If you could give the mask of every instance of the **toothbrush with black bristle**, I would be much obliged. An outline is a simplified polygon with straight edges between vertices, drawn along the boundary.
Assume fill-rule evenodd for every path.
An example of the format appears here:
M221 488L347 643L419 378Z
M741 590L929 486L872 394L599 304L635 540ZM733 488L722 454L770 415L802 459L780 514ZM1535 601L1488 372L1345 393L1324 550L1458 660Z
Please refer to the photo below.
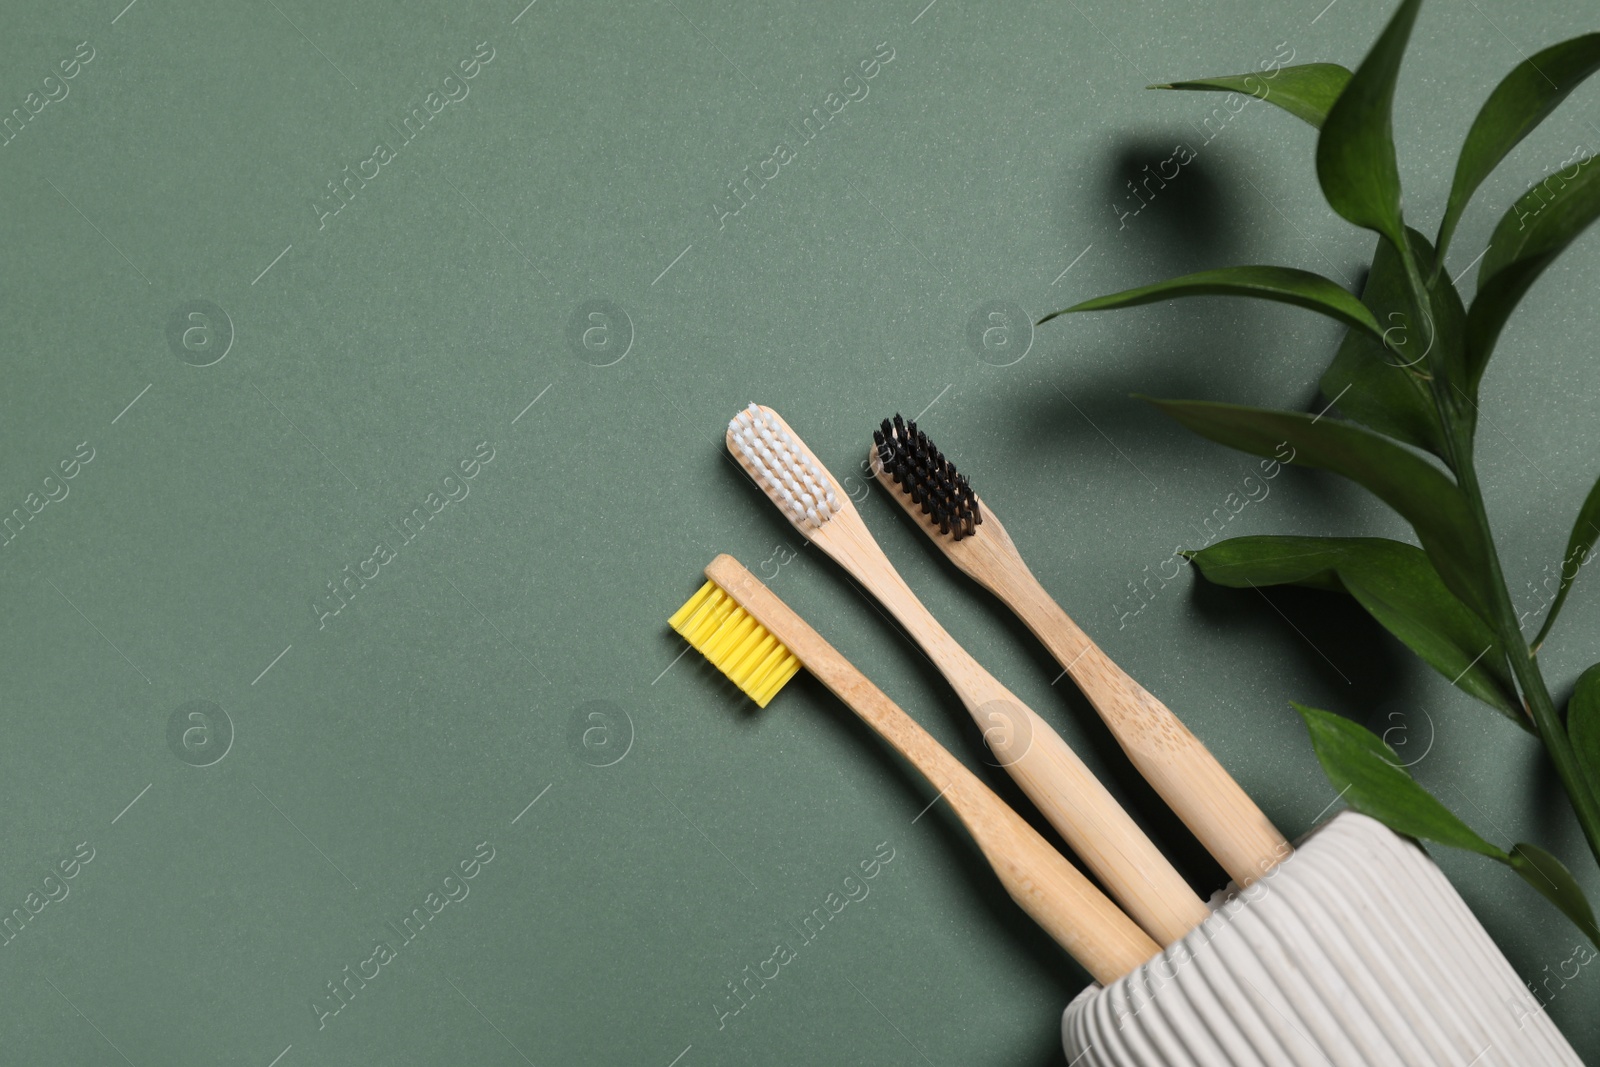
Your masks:
M1290 844L1217 760L1163 703L1152 696L1098 647L1038 582L992 509L980 501L967 480L915 424L897 414L874 431L870 461L874 473L917 524L957 567L1002 600L1038 637L1091 702L1139 771L1239 886L1248 885L1291 853Z
M968 654L922 604L893 567L838 484L794 431L772 409L752 404L730 422L725 439L730 453L802 535L831 557L865 587L896 617L953 687L976 722L995 757L1136 923L1162 946L1174 943L1210 914L1200 898L1061 737Z

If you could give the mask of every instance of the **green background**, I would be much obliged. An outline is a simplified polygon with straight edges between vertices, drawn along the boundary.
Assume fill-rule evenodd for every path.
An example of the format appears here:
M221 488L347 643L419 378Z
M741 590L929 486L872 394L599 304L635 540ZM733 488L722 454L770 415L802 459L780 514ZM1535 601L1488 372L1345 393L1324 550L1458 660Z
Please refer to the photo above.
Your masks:
M966 0L772 6L690 1L421 4L8 3L0 49L0 112L23 103L85 39L95 56L0 154L5 359L0 514L18 507L84 441L95 456L0 554L5 743L0 746L0 913L20 906L82 841L95 856L0 954L0 1060L86 1064L606 1063L1059 1063L1058 1012L1087 980L1003 895L943 804L913 822L935 794L805 675L760 713L663 626L717 551L741 558L962 758L1020 806L949 690L873 605L801 540L720 453L724 422L752 398L779 409L841 478L858 463L879 418L914 414L996 508L1044 583L1109 653L1176 710L1292 837L1334 801L1289 700L1335 708L1389 733L1419 778L1490 839L1536 841L1567 857L1592 895L1600 883L1536 745L1330 597L1203 589L1187 571L1141 608L1128 585L1211 536L1203 525L1254 470L1254 460L1196 440L1128 397L1132 391L1321 409L1315 386L1340 330L1296 309L1220 300L1069 319L972 343L968 324L996 301L1035 317L1087 296L1205 266L1280 261L1355 284L1374 239L1333 217L1314 187L1311 129L1260 103L1204 130L1221 97L1143 92L1150 81L1249 70L1277 55L1356 64L1391 6L1371 0L1122 5L1105 0L979 6ZM1485 385L1480 463L1519 604L1530 606L1596 468L1593 284L1600 246L1591 236L1537 285L1508 329ZM1441 0L1425 8L1401 79L1396 130L1412 219L1434 227L1461 135L1493 82L1527 52L1594 27L1591 9ZM1223 878L1141 785L1042 650L871 488L860 511L913 588L976 656L1078 745L1205 893ZM1525 979L1539 982L1571 955L1577 931L1500 866L1447 852L1439 860ZM1331 477L1288 470L1224 531L1405 535L1397 520ZM1449 266L1464 270L1513 196L1599 136L1588 86L1507 162L1467 214ZM469 887L320 1030L312 1003L484 841L495 851ZM494 58L321 230L312 204L483 41ZM870 888L720 1030L716 1004L883 842L895 851ZM882 43L895 58L734 217L714 206ZM1562 697L1600 639L1600 592L1581 581L1543 658ZM1600 1053L1599 977L1586 969L1549 1006L1582 1054ZM410 544L395 529L483 441L494 457ZM321 629L316 599L383 540L398 555ZM1181 142L1198 155L1139 215L1127 186ZM215 305L186 350L166 334L199 300Z

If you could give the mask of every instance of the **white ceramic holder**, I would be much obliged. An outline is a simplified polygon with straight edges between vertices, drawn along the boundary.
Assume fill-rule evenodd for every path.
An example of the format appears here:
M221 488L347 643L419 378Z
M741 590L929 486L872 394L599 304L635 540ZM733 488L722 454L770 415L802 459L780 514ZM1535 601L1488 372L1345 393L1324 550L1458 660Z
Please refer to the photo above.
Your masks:
M1071 1067L1422 1067L1523 1067L1582 1063L1452 886L1420 847L1372 819L1347 810L1311 833L1292 855L1244 891L1231 884L1212 916L1165 951L1108 987L1090 986L1067 1006L1062 1020L1063 1044Z

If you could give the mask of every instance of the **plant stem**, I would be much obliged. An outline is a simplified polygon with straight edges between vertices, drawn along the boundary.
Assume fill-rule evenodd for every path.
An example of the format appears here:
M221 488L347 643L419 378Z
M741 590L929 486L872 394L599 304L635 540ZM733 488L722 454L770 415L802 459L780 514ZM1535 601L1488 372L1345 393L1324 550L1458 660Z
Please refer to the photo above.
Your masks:
M1449 420L1451 461L1460 487L1482 539L1489 574L1496 628L1502 645L1534 723L1557 771L1596 862L1600 864L1600 804L1577 760L1563 721L1556 708L1536 659L1532 656L1517 620L1491 532L1475 468L1471 436L1455 419Z
M1600 865L1600 802L1576 756L1563 720L1555 706L1538 663L1524 638L1498 555L1475 468L1472 415L1450 393L1451 384L1436 366L1430 366L1434 404L1445 431L1446 461L1452 469L1479 536L1489 579L1491 621L1535 726L1549 754L1595 860ZM1409 241L1395 247L1402 259L1414 310L1424 316L1433 331L1431 288L1423 280Z

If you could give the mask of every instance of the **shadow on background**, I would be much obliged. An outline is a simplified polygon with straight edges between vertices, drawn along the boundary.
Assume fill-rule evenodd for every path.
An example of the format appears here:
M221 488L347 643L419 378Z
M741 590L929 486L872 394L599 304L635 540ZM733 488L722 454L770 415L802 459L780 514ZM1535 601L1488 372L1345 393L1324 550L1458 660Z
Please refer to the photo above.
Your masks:
M1176 128L1164 135L1122 135L1113 141L1097 180L1101 194L1109 203L1115 238L1125 238L1152 272L1152 279L1236 263L1240 245L1234 236L1240 223L1220 176L1231 169L1226 154L1213 145L1205 145L1190 132Z
M1177 365L1130 350L1126 361L1114 358L1104 367L1016 392L1010 404L1015 415L1006 424L1007 436L1015 440L1014 451L1035 453L1045 460L1103 454L1111 448L1158 491L1173 488L1173 473L1192 471L1198 458L1206 465L1253 472L1260 458L1215 444L1183 428L1140 396L1168 399L1228 399L1228 387L1218 379L1249 376L1251 363L1241 358L1224 367L1201 360ZM1276 477L1295 486L1295 494L1320 513L1342 513L1365 491L1336 476L1299 467L1285 467ZM1315 385L1309 385L1301 402L1284 406L1307 413L1323 412L1328 402ZM1205 545L1205 532L1199 525L1203 512L1191 531L1197 548ZM1071 470L1072 463L1045 462L1045 466Z
M1410 688L1420 667L1415 658L1373 620L1354 598L1339 593L1288 586L1254 589L1236 589L1214 585L1196 575L1190 599L1205 623L1254 644L1266 645L1265 658L1296 663L1298 670L1317 679L1320 691L1340 697L1330 711L1340 712L1383 735L1382 714L1395 703L1396 694ZM1362 709L1360 714L1349 714L1350 709Z
M1208 144L1187 126L1172 125L1157 132L1109 134L1083 183L1071 172L1061 176L1051 211L1054 228L1064 246L1082 243L1086 220L1102 245L1101 254L1111 256L1112 274L1145 273L1152 279L1235 263L1240 246L1236 236L1242 221L1228 175L1239 171L1223 136ZM1091 217L1084 217L1086 200Z
M1094 296L1203 270L1237 266L1251 260L1239 235L1249 228L1248 206L1260 207L1246 182L1251 163L1235 157L1226 127L1207 142L1208 131L1187 123L1151 133L1108 136L1088 186L1106 206L1097 226L1095 277L1112 280L1092 284L1082 272L1052 288L1041 315ZM1258 322L1241 313L1243 298L1184 300L1177 307L1146 305L1134 310L1098 312L1060 318L1038 328L1034 341L1043 361L1075 369L1072 378L1055 383L1082 410L1071 420L1034 419L1052 432L1088 420L1101 425L1130 422L1128 394L1239 401L1256 390L1258 360L1282 346L1265 319ZM1083 231L1082 196L1074 183L1065 183L1053 213L1064 244L1072 245ZM1130 316L1125 328L1086 330L1080 323L1118 315ZM1334 355L1333 347L1306 364L1313 382ZM1048 414L1056 391L1047 389L1032 405ZM1320 411L1326 402L1313 387L1303 410ZM1086 343L1094 345L1093 369L1078 354ZM1360 267L1354 293L1365 286L1366 267ZM1134 419L1144 429L1152 424Z

